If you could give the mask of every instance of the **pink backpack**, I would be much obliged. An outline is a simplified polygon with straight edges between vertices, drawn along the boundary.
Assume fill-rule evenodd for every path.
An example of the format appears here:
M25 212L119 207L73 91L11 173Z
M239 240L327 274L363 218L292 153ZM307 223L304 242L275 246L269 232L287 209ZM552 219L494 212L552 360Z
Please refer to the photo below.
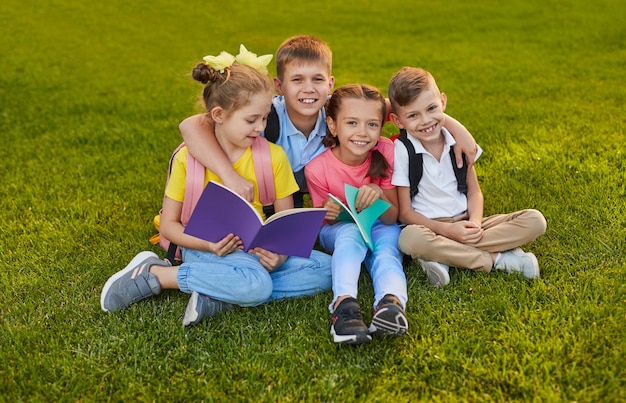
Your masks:
M264 137L260 136L252 143L252 155L259 193L261 202L264 206L273 204L275 200L275 186L268 141ZM187 166L185 192L181 216L182 225L186 225L204 189L205 173L205 167L189 153L187 155ZM175 261L182 261L180 250L178 246L169 241L160 233L151 238L151 243L154 244L158 243L167 253L165 260L173 263ZM166 184L166 188L169 181L173 162L177 153L186 145L183 141L174 151L170 159ZM155 225L159 230L160 224L160 217L162 210L155 218Z

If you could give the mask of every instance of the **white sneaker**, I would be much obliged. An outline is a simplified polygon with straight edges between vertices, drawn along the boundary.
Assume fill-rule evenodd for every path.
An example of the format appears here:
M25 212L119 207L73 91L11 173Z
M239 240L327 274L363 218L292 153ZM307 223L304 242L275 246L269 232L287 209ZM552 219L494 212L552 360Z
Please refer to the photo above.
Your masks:
M505 252L502 252L497 264L494 267L494 269L507 271L507 273L516 272L522 273L524 277L531 279L538 278L540 275L539 265L537 259L533 253L525 252L520 248L516 248Z
M422 259L418 259L431 284L435 287L439 288L449 284L450 280L449 271L449 267L446 265L438 262L432 261L427 261Z

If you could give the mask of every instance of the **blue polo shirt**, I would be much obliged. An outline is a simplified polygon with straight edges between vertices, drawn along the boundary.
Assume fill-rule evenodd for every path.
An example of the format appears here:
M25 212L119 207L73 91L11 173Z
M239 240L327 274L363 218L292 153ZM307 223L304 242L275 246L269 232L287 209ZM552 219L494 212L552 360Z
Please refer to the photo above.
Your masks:
M292 168L292 172L298 172L315 157L325 151L326 147L321 144L322 140L326 133L326 119L324 109L320 110L315 126L307 139L304 134L295 127L291 121L287 113L285 101L283 96L275 96L273 100L273 104L276 110L279 121L279 136L276 144L280 145L286 153Z

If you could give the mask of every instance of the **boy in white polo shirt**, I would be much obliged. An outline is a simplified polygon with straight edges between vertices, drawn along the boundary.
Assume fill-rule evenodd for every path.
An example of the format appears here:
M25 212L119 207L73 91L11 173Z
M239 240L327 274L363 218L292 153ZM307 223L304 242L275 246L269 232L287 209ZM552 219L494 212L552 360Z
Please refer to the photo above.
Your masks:
M395 157L392 184L397 185L399 205L399 220L407 226L402 230L399 240L399 247L402 252L419 260L432 285L440 287L450 283L448 266L487 272L495 269L521 273L528 279L539 277L538 259L532 254L523 251L518 247L532 241L546 232L546 220L540 211L528 209L512 213L483 217L483 198L473 164L457 170L450 152L456 141L444 127L446 96L440 92L432 75L421 68L405 67L396 73L390 81L388 92L393 111L390 118L401 130L400 138L395 142ZM409 156L413 153L413 165L409 171ZM480 156L480 148L475 159Z

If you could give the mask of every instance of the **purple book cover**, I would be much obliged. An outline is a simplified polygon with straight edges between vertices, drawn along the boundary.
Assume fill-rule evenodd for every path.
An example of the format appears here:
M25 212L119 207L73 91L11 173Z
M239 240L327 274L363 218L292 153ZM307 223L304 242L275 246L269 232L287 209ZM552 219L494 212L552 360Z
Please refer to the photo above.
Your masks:
M224 186L214 182L209 182L203 192L193 212L185 229L184 233L212 242L218 242L231 232L240 237L245 251L255 247L261 247L275 253L291 256L309 257L327 211L319 208L301 208L282 211L271 216L264 225L261 217L251 204Z

